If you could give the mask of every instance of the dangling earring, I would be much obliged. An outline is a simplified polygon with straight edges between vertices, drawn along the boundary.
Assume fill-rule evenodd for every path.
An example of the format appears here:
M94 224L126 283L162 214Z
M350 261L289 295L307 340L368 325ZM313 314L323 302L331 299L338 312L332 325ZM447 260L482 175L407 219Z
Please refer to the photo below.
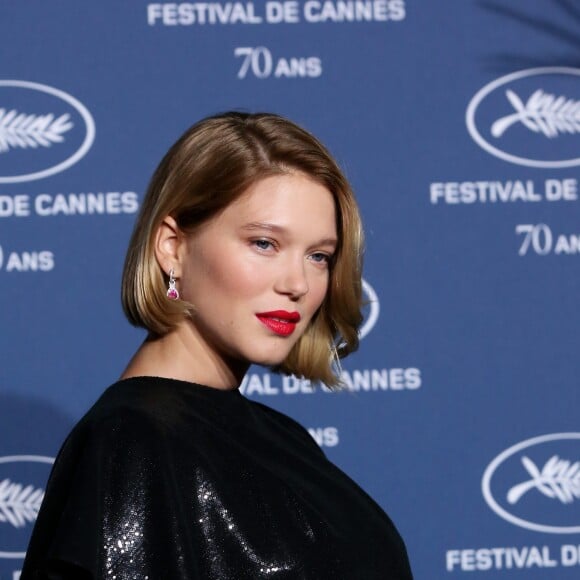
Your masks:
M179 300L179 293L175 286L176 282L174 278L174 269L171 269L169 273L169 286L166 295L168 299L173 300Z

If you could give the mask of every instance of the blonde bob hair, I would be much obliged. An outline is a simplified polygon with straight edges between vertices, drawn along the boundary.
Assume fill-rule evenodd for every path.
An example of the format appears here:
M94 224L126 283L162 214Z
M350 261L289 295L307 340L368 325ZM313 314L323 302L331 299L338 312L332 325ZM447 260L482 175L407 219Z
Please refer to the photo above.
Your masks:
M195 306L182 300L171 301L166 298L168 277L157 261L154 248L156 233L166 216L172 216L184 234L191 233L201 224L209 220L238 198L253 184L266 177L299 171L328 189L334 197L337 217L338 247L331 266L327 295L307 328L283 362L274 370L321 382L330 387L340 385L340 378L334 370L333 358L345 356L358 348L358 329L362 321L361 309L362 227L357 204L349 184L327 149L312 135L289 120L273 114L229 112L204 119L191 127L169 150L154 173L140 211L130 242L124 268L122 284L122 303L125 314L132 324L147 329L152 340L169 332L186 317L195 320Z

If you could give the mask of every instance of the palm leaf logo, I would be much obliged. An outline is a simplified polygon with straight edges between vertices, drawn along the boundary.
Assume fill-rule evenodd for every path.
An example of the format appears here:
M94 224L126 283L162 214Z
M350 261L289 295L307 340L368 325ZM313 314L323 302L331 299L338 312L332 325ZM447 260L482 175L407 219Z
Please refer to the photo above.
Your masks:
M39 115L19 113L16 109L8 110L0 108L0 154L7 152L12 148L20 148L25 149L30 148L49 147L56 143L64 142L63 134L72 129L74 125L70 120L70 114L64 114L55 118L54 114Z
M20 528L25 526L27 522L35 522L44 496L44 490L41 488L35 489L33 485L24 486L20 484L11 482L9 479L0 480L0 523L8 523L16 528Z
M545 464L541 471L527 456L522 456L521 460L523 465L532 479L513 486L507 493L507 500L510 504L514 504L526 493L534 488L550 499L556 499L565 504L571 503L576 499L580 499L580 461L573 462L561 459L555 454Z
M491 134L497 138L501 137L506 130L515 123L520 122L531 131L542 134L549 138L553 138L562 133L567 133L571 134L580 133L580 100L569 99L563 96L557 96L546 93L540 89L536 90L529 98L525 104L515 92L509 89L505 92L507 98L516 112L496 120L492 125Z

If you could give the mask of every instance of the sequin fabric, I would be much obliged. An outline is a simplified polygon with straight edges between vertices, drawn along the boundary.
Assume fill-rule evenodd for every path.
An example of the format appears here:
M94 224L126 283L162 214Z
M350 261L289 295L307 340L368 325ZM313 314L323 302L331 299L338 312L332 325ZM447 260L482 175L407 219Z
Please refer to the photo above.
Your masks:
M148 580L148 576L140 576L139 571L146 568L143 545L142 515L136 507L132 506L127 508L128 514L120 517L118 523L113 523L114 514L105 514L104 519L103 551L105 578L113 580L130 579Z
M324 456L307 432L293 420L265 406L245 399L238 391L223 391L180 381L147 377L122 381L110 387L69 436L55 464L20 579L171 580L328 580L408 580L412 578L404 544L392 523L379 506Z

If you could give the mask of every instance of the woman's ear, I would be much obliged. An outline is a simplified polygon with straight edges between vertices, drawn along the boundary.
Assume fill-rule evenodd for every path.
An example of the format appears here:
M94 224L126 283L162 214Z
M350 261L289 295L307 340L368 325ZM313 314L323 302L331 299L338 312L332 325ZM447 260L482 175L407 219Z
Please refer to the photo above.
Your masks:
M174 276L178 279L181 275L181 262L180 258L184 237L173 217L167 216L160 225L155 236L155 254L158 262L164 272L168 275L171 270L174 269Z

